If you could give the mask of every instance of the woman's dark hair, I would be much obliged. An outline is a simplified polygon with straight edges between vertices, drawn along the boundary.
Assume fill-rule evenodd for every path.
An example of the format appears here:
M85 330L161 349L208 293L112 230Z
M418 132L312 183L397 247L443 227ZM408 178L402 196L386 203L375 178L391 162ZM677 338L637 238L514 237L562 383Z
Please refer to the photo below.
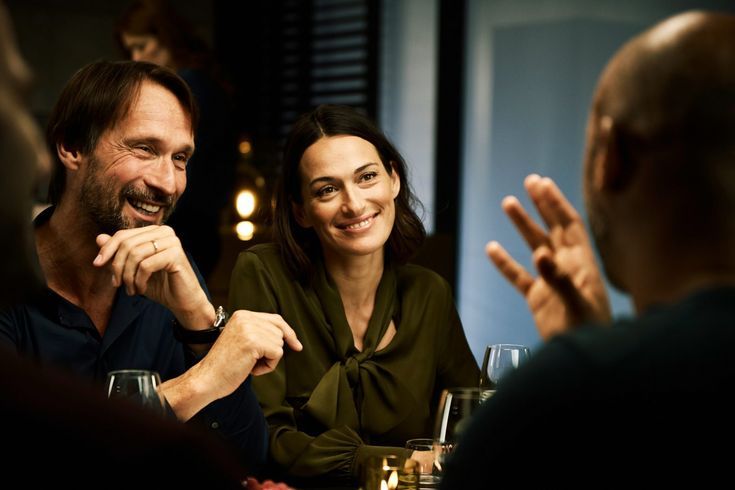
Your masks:
M121 49L130 57L128 50L122 40L123 34L138 35L152 35L170 52L176 69L187 68L210 69L213 62L210 50L206 43L196 35L194 27L183 17L176 12L166 0L136 0L128 6L118 19L115 28L115 37Z
M308 279L314 270L311 257L319 256L321 252L320 243L313 229L301 227L296 221L292 209L292 203L303 204L299 166L304 153L310 146L323 137L346 135L355 136L366 140L375 147L386 170L390 174L397 172L401 183L399 193L395 200L395 222L387 243L386 259L401 264L407 262L424 242L426 230L413 208L423 208L411 191L404 159L379 128L368 118L351 107L335 105L321 105L299 118L288 135L284 150L281 175L276 187L274 218L274 240L279 245L284 261L294 274L301 279Z
M81 68L66 84L49 117L46 134L46 141L54 162L49 188L49 200L51 204L58 204L65 189L66 171L57 154L57 144L90 156L93 153L102 134L127 117L127 113L140 92L140 88L144 81L150 81L167 89L177 98L182 108L190 118L192 132L198 123L198 110L192 94L186 82L170 69L151 63L143 62L121 61L116 62L98 61Z

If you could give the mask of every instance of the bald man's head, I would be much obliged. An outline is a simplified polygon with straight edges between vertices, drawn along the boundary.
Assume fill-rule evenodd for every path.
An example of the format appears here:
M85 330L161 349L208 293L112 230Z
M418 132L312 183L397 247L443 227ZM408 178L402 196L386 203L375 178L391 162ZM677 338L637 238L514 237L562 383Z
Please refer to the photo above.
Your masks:
M726 129L730 131L735 127L735 76L735 16L700 12L688 12L665 20L627 43L615 56L604 71L598 86L593 109L596 116L609 115L629 135L644 144L661 144L667 146L680 142L724 144L733 139L723 137Z
M688 12L667 19L625 44L607 65L599 81L590 115L585 163L585 195L591 228L611 280L623 289L628 289L623 279L627 237L622 235L641 229L641 234L668 233L678 240L700 240L705 234L711 237L735 231L735 16L701 12ZM647 227L653 221L656 227Z

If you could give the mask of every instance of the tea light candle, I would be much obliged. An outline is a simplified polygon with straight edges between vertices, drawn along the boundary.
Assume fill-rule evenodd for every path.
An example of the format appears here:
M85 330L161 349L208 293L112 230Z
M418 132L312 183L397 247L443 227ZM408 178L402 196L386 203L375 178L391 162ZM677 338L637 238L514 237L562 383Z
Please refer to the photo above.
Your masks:
M362 484L360 488L363 490L396 490L416 488L416 470L418 467L417 463L412 460L408 460L410 468L406 468L403 458L393 455L385 456L374 456L368 459L365 464Z
M389 473L387 480L382 480L380 486L381 484L381 490L395 490L398 486L398 471L393 468L384 466L383 469L384 473Z

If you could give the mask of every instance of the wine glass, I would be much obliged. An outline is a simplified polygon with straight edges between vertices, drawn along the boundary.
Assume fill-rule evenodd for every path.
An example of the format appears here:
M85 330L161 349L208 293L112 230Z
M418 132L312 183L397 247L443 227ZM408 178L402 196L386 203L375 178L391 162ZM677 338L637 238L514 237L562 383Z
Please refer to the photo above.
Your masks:
M453 451L462 433L468 426L471 416L487 397L483 389L476 387L471 388L455 388L443 390L438 409L433 442L434 448L436 470L441 473L448 454Z
M481 388L487 390L495 390L500 379L502 379L506 374L515 369L528 360L530 356L530 351L528 347L516 344L495 344L487 346L485 353L481 372L480 383Z
M125 399L130 400L160 415L165 415L165 403L162 395L159 389L161 382L159 374L154 371L129 369L110 371L107 375L106 386L108 398L113 399Z

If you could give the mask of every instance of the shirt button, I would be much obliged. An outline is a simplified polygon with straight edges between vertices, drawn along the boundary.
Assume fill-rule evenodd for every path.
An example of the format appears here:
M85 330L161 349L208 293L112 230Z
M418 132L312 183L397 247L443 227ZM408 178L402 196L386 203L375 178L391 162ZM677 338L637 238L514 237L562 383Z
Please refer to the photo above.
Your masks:
M219 428L219 423L215 421L211 423L211 428L216 430L217 429Z

